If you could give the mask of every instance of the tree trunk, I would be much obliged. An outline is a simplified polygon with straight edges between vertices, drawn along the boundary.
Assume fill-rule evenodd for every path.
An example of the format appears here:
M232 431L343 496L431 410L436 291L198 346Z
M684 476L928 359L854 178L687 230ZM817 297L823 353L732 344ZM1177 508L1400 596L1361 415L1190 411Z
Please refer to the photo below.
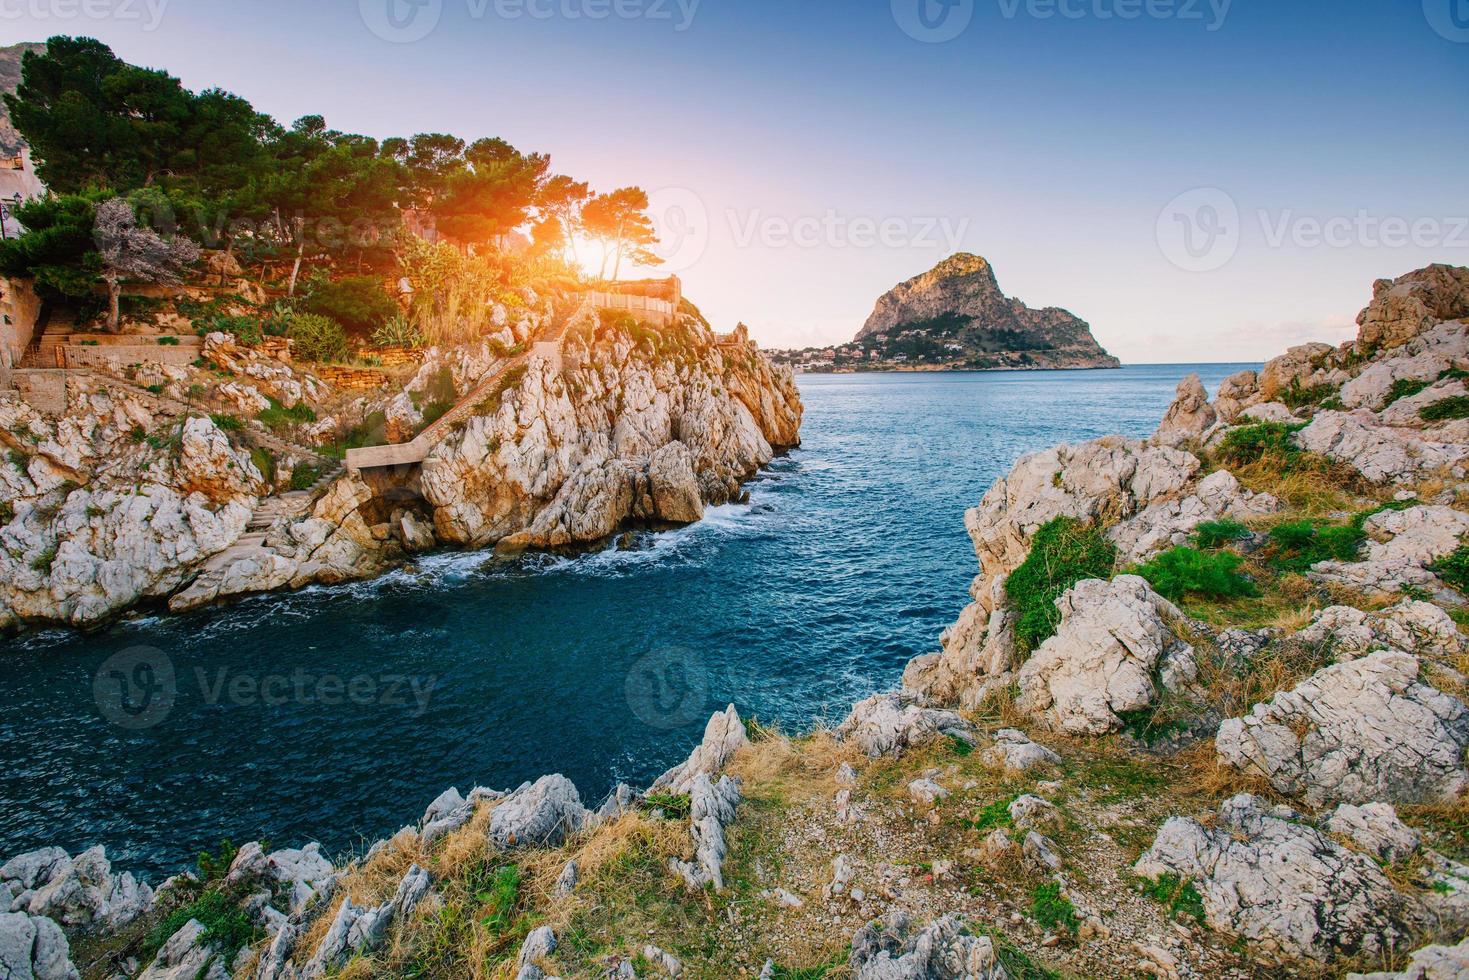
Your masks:
M108 333L117 333L120 327L120 280L113 278L107 279L109 303L107 329Z
M619 244L615 254L613 281L615 282L620 279L620 264L622 259L623 251Z
M602 260L599 269L599 280L605 281L606 266L609 258L609 252L607 246L604 244Z
M304 231L302 229L298 243L298 248L293 265L288 287L288 297L294 297L295 292L304 256Z

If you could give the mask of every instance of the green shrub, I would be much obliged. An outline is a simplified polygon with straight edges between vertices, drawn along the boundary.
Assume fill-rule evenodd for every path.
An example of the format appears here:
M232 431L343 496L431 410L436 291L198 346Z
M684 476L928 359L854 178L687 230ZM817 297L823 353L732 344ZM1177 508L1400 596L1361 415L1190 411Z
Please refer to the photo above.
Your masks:
M272 397L268 397L270 404L268 408L260 412L257 417L263 424L272 429L315 422L317 418L316 414L304 401L288 408Z
M227 432L237 432L243 430L243 423L238 417L232 414L224 413L215 413L210 415L211 421L221 430Z
M268 483L274 485L277 473L277 461L273 453L263 447L251 447L250 454L252 462Z
M189 905L179 908L163 919L148 932L144 940L142 963L150 962L166 942L191 919L197 919L205 928L204 939L220 952L224 962L229 963L240 950L263 936L263 931L254 926L236 900L219 889L209 889Z
M688 795L661 791L647 793L643 800L644 808L648 810L661 809L668 818L673 819L687 818L691 812L691 799Z
M470 882L475 900L480 906L480 921L493 935L499 935L507 931L514 923L522 876L521 870L515 865L506 865L492 870L487 875L483 872L471 876Z
M1453 380L1469 380L1469 371L1453 368L1444 370L1438 377L1436 381Z
M1463 396L1455 396L1434 402L1420 409L1419 414L1424 421L1436 421L1455 420L1469 418L1469 397Z
M260 321L256 317L215 315L201 321L195 321L197 331L201 336L217 332L231 334L239 344L254 345L260 342L263 333Z
M1136 573L1147 579L1156 591L1167 598L1177 601L1188 595L1221 599L1253 596L1258 593L1253 583L1237 571L1242 559L1236 554L1226 551L1203 552L1190 547L1177 547L1159 555L1136 569Z
M1277 395L1277 400L1294 409L1309 405L1317 405L1337 393L1337 389L1331 385L1325 384L1308 387L1303 387L1298 378L1292 380L1291 384Z
M1290 424L1275 422L1267 422L1238 428L1228 431L1221 442L1217 454L1223 461L1244 466L1269 456L1277 456L1292 461L1302 453L1292 442L1291 435L1304 428L1304 424Z
M1438 560L1429 566L1430 570L1439 576L1443 581L1462 592L1469 593L1469 546L1461 546L1452 553Z
M398 304L385 290L377 278L370 276L352 276L333 281L325 278L313 279L301 307L307 312L330 319L352 330L367 334L386 322L400 315Z
M1181 879L1176 875L1170 873L1161 875L1155 882L1141 877L1136 882L1139 891L1166 907L1172 916L1176 917L1181 915L1203 925L1206 917L1201 895L1192 883Z
M1278 525L1269 532L1271 564L1282 571L1303 573L1319 561L1355 561L1366 535L1355 521L1346 525L1334 526L1312 519Z
M292 316L287 335L291 339L295 353L309 361L324 362L341 360L346 357L348 350L347 338L342 326L334 320L324 316L309 313Z
M56 545L52 544L40 552L31 562L32 569L43 574L49 574L57 557L58 549Z
M129 432L129 438L135 444L140 444L145 441L147 437L147 433L143 426L139 425L134 425Z
M225 878L240 849L227 838L220 841L217 852L200 851L196 863L199 870L201 880L207 883Z
M165 389L164 385L160 384L150 384L144 389L155 395L160 395L164 393Z
M175 336L161 336L157 338L157 344L161 346L178 346L179 342L178 338Z
M1000 828L1008 828L1013 826L1013 819L1009 811L1009 807L1014 801L1015 797L1004 797L988 804L977 811L971 821L972 828L982 832Z
M1194 541L1198 547L1206 549L1218 548L1250 536L1250 531L1245 525L1237 521L1225 519L1221 520L1204 522L1197 526L1194 533Z
M1032 918L1045 929L1054 930L1063 930L1075 934L1079 925L1079 920L1073 903L1062 894L1060 883L1050 881L1037 886L1032 893Z
M318 467L305 463L299 463L293 467L290 480L290 489L294 491L308 490L319 480L322 474Z
M1054 603L1064 592L1081 580L1110 577L1116 560L1115 547L1094 527L1070 518L1056 518L1042 526L1035 535L1028 558L1007 579L1005 589L1009 603L1018 615L1014 634L1022 651L1031 652L1053 634L1060 617Z
M1428 381L1401 378L1395 381L1390 388L1387 398L1387 404L1391 404L1403 398L1418 394L1430 386Z
M425 339L420 331L403 315L395 315L385 321L371 333L371 344L380 347L393 347L414 349L424 346Z

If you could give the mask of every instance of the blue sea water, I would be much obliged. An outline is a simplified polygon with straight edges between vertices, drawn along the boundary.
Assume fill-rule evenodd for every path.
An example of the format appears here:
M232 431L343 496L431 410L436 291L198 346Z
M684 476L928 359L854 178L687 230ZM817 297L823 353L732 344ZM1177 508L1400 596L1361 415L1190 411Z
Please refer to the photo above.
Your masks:
M539 556L500 562L485 554L443 554L375 582L263 597L196 614L129 621L97 636L54 631L13 639L0 652L0 860L32 847L106 845L115 864L157 877L189 866L195 854L225 838L294 846L317 839L333 854L361 846L417 818L431 799L450 785L507 788L551 771L568 774L589 800L600 800L620 779L639 786L690 751L710 712L732 701L743 713L796 730L839 718L859 696L895 685L908 658L937 648L937 637L964 606L976 565L962 516L1020 454L1118 431L1140 437L1155 428L1180 378L1196 369L1210 388L1244 365L1168 365L1081 372L802 376L804 446L777 460L750 486L750 504L717 508L691 528L641 536L632 547L571 558Z

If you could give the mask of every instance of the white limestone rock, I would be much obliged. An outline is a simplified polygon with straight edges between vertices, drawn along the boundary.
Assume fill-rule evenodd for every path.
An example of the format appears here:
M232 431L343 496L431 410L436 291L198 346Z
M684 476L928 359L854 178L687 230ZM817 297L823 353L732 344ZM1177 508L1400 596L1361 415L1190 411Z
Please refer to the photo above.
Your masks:
M1456 466L1469 457L1469 446L1427 440L1405 430L1383 426L1369 413L1347 413L1336 411L1324 411L1317 414L1310 424L1291 438L1301 448L1349 465L1370 481L1377 483L1401 483L1420 474Z
M1034 794L1023 794L1009 805L1008 812L1014 825L1017 829L1029 831L1042 831L1059 827L1060 823L1060 814L1054 804Z
M1456 699L1418 681L1420 660L1405 653L1385 651L1323 669L1291 691L1281 692L1243 718L1226 719L1215 738L1218 757L1224 765L1266 778L1277 791L1302 797L1313 807L1332 802L1366 803L1376 801L1419 803L1453 799L1469 782L1462 755L1469 744L1469 710Z
M1211 405L1199 375L1195 373L1184 378L1177 387L1175 399L1168 409L1152 440L1159 445L1176 446L1200 438L1217 422L1217 413Z
M1313 566L1310 577L1319 581L1340 583L1370 593L1394 593L1406 586L1431 589L1439 587L1439 580L1426 566L1456 551L1462 536L1469 532L1469 516L1448 506L1424 505L1401 511L1385 511L1369 517L1363 526L1368 536L1360 562L1323 562Z
M59 926L49 918L30 916L22 912L0 912L0 975L7 980L79 980L80 974L70 959L70 949L65 935Z
M1120 713L1148 708L1158 695L1153 676L1167 658L1192 652L1176 635L1168 623L1183 618L1179 610L1152 590L1144 579L1136 576L1120 576L1110 581L1088 580L1079 583L1056 601L1062 617L1055 634L1041 645L1020 670L1021 709L1056 729L1074 735L1100 735L1122 728Z
M923 745L943 736L955 738L972 746L977 742L971 725L954 712L927 707L920 698L906 691L875 695L859 702L835 732L837 740L852 742L871 759L886 755L901 756L907 749Z
M1002 729L995 733L993 744L984 750L983 758L988 764L1023 773L1039 767L1061 765L1061 757L1051 750L1034 742L1022 732L1012 729Z
M1351 804L1342 804L1325 820L1324 827L1328 832L1348 837L1365 851L1385 862L1405 860L1418 851L1422 842L1421 835L1401 821L1392 806L1384 803L1370 803L1359 807Z
M1135 873L1152 881L1168 873L1193 884L1202 898L1207 923L1212 929L1247 940L1263 957L1286 959L1296 957L1324 961L1340 956L1371 955L1398 945L1405 937L1406 904L1372 859L1349 849L1314 828L1296 821L1290 810L1272 810L1263 800L1244 794L1222 803L1216 822L1208 827L1191 818L1173 817L1164 824L1151 848L1136 862Z
M1268 494L1258 494L1243 488L1228 470L1218 470L1198 482L1188 495L1152 504L1134 516L1113 526L1106 535L1117 546L1123 561L1142 562L1161 551L1188 544L1190 537L1201 523L1223 519L1246 520L1276 513L1280 508L1279 500Z
M691 809L690 826L695 855L691 862L670 858L670 868L683 879L690 891L698 891L712 885L715 891L724 891L723 864L728 855L725 830L736 818L736 809L742 798L739 780L724 775L715 785L707 774L700 773L695 778L690 794Z
M702 741L685 762L666 771L653 783L651 790L685 794L689 793L696 777L701 774L712 777L717 776L730 762L738 751L750 744L744 725L734 705L730 704L723 712L716 712L707 723Z
M1469 937L1454 946L1440 945L1429 945L1412 953L1408 967L1401 972L1380 972L1368 974L1351 973L1346 980L1465 980L1469 975Z
M124 927L146 911L153 901L153 891L129 873L114 874L103 847L97 845L72 859L60 848L45 848L17 856L0 867L0 885L12 893L9 910L50 919L75 932L111 931Z
M1406 600L1379 613L1370 613L1348 606L1334 606L1317 613L1311 624L1296 635L1299 640L1328 651L1335 660L1349 660L1377 650L1395 649L1422 657L1444 660L1457 656L1464 650L1464 639L1451 617L1439 606L1424 601Z
M993 943L988 937L966 935L959 916L951 915L940 918L921 930L917 930L906 912L894 909L879 921L864 926L853 937L848 965L854 980L1006 980L1007 976Z
M405 873L392 897L376 907L357 906L349 899L344 900L326 933L301 971L301 980L317 980L338 969L354 954L372 951L382 946L393 923L408 917L430 889L432 882L427 872L414 863Z
M949 796L949 791L929 777L912 780L908 785L908 795L914 802L928 806L932 806Z
M191 919L162 946L153 962L139 975L138 980L229 980L229 966L215 948L206 941L204 925L195 919Z
M493 844L504 851L530 847L558 847L570 835L578 832L588 826L594 815L582 805L576 786L564 776L557 774L542 777L534 783L525 783L497 806L491 817L488 835Z

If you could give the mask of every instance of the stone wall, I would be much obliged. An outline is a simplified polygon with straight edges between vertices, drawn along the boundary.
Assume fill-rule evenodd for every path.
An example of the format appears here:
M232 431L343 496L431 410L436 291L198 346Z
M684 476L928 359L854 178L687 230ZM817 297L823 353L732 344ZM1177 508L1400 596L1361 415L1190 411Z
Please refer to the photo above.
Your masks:
M425 355L422 349L398 347L361 347L354 352L354 356L359 359L376 358L384 368L392 368L416 365L422 363Z
M94 369L111 372L115 372L131 364L152 363L182 366L190 364L200 356L200 349L197 345L117 344L90 346L68 344L59 347L61 361L60 366L70 369Z
M19 364L32 340L41 310L41 303L29 281L0 278L0 367Z
M375 368L360 368L332 365L323 365L312 370L316 376L336 388L354 390L381 388L387 384L387 376L382 370Z
M64 414L67 406L66 393L67 371L55 369L44 369L18 368L11 371L11 384L23 400L42 413L57 416Z

